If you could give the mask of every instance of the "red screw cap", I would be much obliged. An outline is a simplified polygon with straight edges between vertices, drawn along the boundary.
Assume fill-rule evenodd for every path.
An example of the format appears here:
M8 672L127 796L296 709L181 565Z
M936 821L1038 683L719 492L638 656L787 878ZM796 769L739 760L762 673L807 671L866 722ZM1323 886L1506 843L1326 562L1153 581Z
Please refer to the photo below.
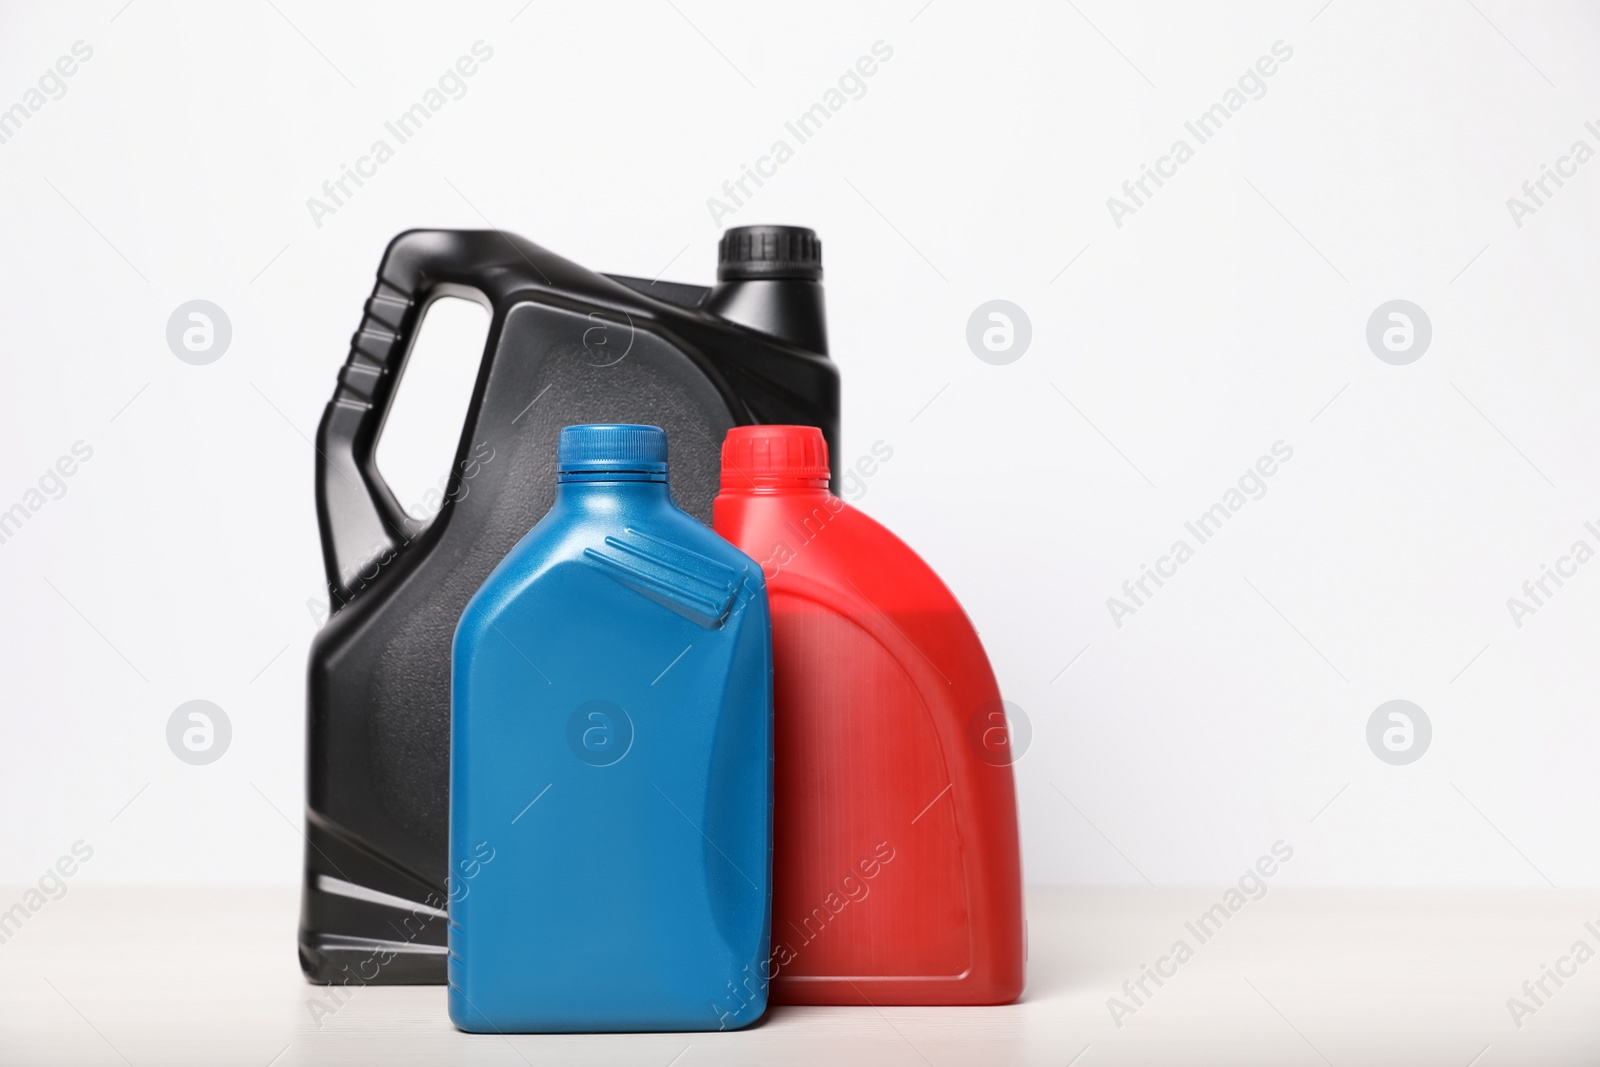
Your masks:
M721 486L724 491L787 487L826 488L830 474L826 442L819 428L812 426L778 425L737 426L728 432L722 450Z

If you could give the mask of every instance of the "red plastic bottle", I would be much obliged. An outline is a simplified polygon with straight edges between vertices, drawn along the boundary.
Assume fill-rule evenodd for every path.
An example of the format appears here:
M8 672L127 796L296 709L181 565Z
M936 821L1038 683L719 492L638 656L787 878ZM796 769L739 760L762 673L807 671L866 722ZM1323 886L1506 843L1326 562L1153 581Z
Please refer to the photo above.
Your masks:
M775 781L771 995L774 1002L810 1004L965 1005L1010 1003L1022 992L1025 954L1015 796L997 685L981 643L957 601L933 571L892 533L830 493L827 445L815 427L763 425L734 428L724 442L720 493L714 503L715 530L763 565L770 600L774 649Z

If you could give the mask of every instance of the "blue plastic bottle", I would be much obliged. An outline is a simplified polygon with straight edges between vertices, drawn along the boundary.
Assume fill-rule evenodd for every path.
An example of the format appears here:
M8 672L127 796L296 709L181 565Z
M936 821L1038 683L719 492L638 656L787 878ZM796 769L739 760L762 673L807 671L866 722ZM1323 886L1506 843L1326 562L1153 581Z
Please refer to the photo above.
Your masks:
M552 510L512 549L468 603L456 629L453 650L450 798L449 1013L457 1027L476 1032L731 1030L753 1023L766 1009L771 885L772 706L770 617L761 567L675 505L668 487L665 433L651 426L591 425L563 429L558 446L558 489Z

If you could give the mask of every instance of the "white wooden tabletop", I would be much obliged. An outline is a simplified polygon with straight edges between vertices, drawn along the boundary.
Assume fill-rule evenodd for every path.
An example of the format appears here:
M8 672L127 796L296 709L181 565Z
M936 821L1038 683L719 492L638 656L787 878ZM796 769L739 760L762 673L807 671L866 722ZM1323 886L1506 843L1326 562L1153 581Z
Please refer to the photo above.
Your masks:
M1276 888L1242 907L1202 942L1188 926L1221 899L1222 890L1036 890L1029 894L1030 956L1027 992L1017 1005L999 1008L774 1008L761 1026L739 1033L486 1037L459 1033L448 1023L442 987L362 988L333 1016L316 1017L294 953L297 895L293 889L119 889L72 887L62 899L48 901L0 945L0 1062L8 1064L187 1064L289 1067L298 1064L607 1064L685 1067L707 1064L869 1064L879 1067L1004 1063L1051 1065L1387 1065L1459 1067L1600 1063L1600 961L1574 952L1579 941L1600 951L1600 893L1317 891ZM1181 964L1170 952L1179 940L1193 951ZM1169 973L1158 986L1144 964Z

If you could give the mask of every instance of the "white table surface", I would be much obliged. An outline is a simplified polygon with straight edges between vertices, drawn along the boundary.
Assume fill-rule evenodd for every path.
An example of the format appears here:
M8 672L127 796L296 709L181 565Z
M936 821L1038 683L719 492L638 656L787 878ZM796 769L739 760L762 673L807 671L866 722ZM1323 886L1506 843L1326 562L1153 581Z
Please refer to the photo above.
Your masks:
M869 1064L880 1067L999 1062L1084 1067L1119 1064L1316 1065L1600 1065L1600 957L1581 966L1518 1028L1505 1002L1582 938L1600 950L1585 921L1600 929L1600 893L1312 891L1277 888L1246 906L1211 940L1198 946L1183 925L1219 899L1221 890L1036 890L1029 894L1030 956L1027 990L1019 1004L1000 1008L774 1008L760 1027L738 1033L496 1037L462 1034L452 1029L442 987L363 988L334 1016L314 1021L294 951L297 893L289 889L73 889L48 904L0 948L0 1062L8 1064L188 1064L290 1067L297 1064L610 1064L685 1067L706 1064ZM1106 1001L1180 937L1197 950L1119 1029Z

